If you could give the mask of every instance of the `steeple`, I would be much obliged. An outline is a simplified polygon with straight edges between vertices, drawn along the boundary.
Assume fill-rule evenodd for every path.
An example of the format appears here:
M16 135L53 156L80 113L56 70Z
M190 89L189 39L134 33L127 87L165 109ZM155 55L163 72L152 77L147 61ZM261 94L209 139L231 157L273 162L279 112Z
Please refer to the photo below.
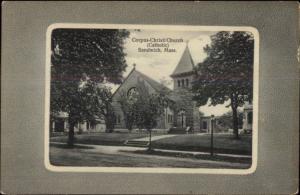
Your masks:
M192 58L187 44L185 49L175 69L171 75L169 76L174 77L175 77L179 76L183 74L192 72L194 68L194 63Z

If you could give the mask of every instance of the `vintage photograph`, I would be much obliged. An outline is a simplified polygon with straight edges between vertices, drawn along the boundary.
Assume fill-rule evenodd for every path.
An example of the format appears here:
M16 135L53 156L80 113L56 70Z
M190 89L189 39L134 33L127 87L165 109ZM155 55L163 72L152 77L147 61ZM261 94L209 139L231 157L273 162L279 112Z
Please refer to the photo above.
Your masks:
M6 1L2 4L1 71L1 158L0 192L4 194L297 194L299 183L299 62L300 58L299 35L299 3L282 1L273 2L165 1L48 1L41 2L27 1Z
M254 91L256 49L257 34L249 28L202 27L197 28L177 26L135 26L131 25L89 26L80 25L70 26L59 25L48 30L47 64L49 72L49 113L46 113L49 123L46 129L46 161L53 167L73 167L75 172L77 167L107 168L111 167L128 168L170 168L174 170L181 168L202 170L209 169L248 170L253 165L254 151L254 135L257 131L254 98L258 94Z

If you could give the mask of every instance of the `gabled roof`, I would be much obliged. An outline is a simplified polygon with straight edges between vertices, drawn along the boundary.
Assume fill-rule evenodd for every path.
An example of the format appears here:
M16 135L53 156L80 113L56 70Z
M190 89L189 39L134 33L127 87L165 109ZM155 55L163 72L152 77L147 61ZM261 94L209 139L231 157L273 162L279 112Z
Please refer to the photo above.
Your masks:
M126 82L126 81L135 70L135 69L134 67L123 81L114 92L112 95L112 97L116 96L114 95L117 94L117 92L121 87L124 82Z
M172 92L172 90L162 84L158 82L146 75L138 71L137 71L134 67L131 71L120 86L117 89L113 94L113 97L121 87L124 82L126 82L127 79L133 74L137 74L145 81L156 91L160 91L164 90L168 92Z
M182 55L180 60L172 74L169 76L173 77L184 73L191 72L194 70L194 63L189 50L188 46L187 45Z
M169 92L171 92L171 89L170 89L162 84L158 82L144 74L136 70L135 70L150 86L151 84L151 87L157 91L165 90Z

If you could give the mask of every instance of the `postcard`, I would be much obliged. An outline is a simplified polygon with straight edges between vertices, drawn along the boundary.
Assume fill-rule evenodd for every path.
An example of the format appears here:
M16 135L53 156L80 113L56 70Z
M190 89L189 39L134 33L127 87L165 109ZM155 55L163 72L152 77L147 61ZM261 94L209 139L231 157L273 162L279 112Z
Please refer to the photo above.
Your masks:
M257 161L258 103L259 34L255 28L244 26L204 26L170 25L78 24L60 23L49 26L47 31L46 62L46 70L45 157L45 167L52 171L69 172L117 172L172 173L249 174L255 172Z

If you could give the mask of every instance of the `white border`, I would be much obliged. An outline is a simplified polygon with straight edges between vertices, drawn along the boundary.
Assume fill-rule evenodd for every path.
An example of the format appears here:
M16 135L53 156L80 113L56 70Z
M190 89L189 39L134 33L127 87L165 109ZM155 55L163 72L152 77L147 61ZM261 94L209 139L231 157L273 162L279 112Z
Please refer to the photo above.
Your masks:
M257 165L258 128L258 98L259 68L259 33L257 29L253 27L229 26L202 26L180 25L139 25L117 24L91 24L69 23L56 23L51 25L47 28L46 39L46 58L45 81L45 116L44 157L44 162L47 169L51 171L60 172L106 172L129 173L182 173L197 174L201 173L206 174L240 174L242 175L254 173L256 169ZM54 166L50 164L49 155L49 128L50 94L50 84L51 42L51 32L57 28L91 28L114 29L141 29L164 30L168 31L172 30L177 31L246 31L251 32L254 36L254 58L253 91L253 115L252 150L252 166L248 169L225 169L193 168L150 168L132 167L128 168L122 167L81 167L59 166Z

